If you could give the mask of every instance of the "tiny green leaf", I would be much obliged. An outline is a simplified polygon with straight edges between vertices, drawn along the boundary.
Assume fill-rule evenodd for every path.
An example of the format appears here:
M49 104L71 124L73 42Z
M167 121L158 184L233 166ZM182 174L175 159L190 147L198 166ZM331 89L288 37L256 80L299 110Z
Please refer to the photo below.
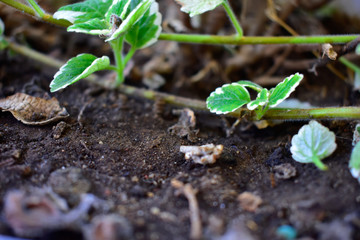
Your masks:
M211 112L218 114L225 114L234 111L250 101L250 97L249 93L246 88L241 85L237 83L233 83L231 84L226 84L218 88L213 92L210 95L207 99L206 103Z
M108 22L107 22L103 19L102 19L95 18L88 21L79 23L76 23L68 27L68 31L71 32L76 32L89 34L94 35L105 35L109 33L110 31L110 26Z
M181 11L188 13L190 16L191 17L195 16L196 15L204 13L204 12L212 10L224 2L226 0L176 0L182 7L181 6Z
M135 48L138 49L146 47L156 42L161 32L161 15L159 11L158 3L154 2L147 11L141 18L140 20L135 23L135 24L125 36L125 40Z
M267 104L268 103L270 94L268 90L264 88L264 89L261 90L261 92L259 92L256 99L252 101L247 104L247 108L250 110L253 110L260 106L263 106Z
M131 11L122 22L118 28L116 30L106 41L110 41L114 40L127 33L135 24L135 23L141 19L145 13L150 7L155 0L141 0L143 1L137 0L132 0L132 2L131 3L135 1L140 1L136 6L135 8L131 8ZM130 8L132 5L134 4L131 4L130 3Z
M238 81L237 83L245 87L246 87L250 88L258 92L261 92L263 88L264 87L262 87L259 85L251 81L245 80L240 80L242 81Z
M274 88L270 90L269 107L273 108L289 97L289 96L295 89L303 78L302 74L297 73L295 74L290 76L286 78Z
M83 23L96 18L100 19L104 19L105 15L112 3L112 0L87 0L85 1L68 5L62 7L55 13L53 17L57 19L65 19L73 23Z
M81 54L71 59L65 64L59 70L55 75L50 85L51 92L54 92L64 88L72 84L81 79L85 78L91 74L97 71L106 69L110 65L110 61L108 57L104 56L101 58L97 58L96 56L89 54Z
M358 179L359 183L360 181L360 142L358 142L353 149L352 152L349 164L350 171L353 177Z
M291 141L292 145L290 149L293 159L299 162L304 163L314 163L319 169L323 170L327 170L327 166L320 161L332 154L335 150L337 146L335 142L335 134L325 127L316 121L312 120L308 125L304 125L299 131L298 134L294 135Z

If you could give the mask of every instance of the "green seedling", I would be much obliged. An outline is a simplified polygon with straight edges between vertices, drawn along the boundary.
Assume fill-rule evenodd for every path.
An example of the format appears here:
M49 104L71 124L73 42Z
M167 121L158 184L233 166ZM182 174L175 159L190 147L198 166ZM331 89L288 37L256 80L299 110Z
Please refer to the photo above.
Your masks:
M86 0L86 1L61 7L53 16L57 19L64 19L72 23L67 29L70 32L75 32L93 35L97 35L110 44L114 52L116 64L115 66L110 65L109 57L105 56L98 58L90 54L81 54L69 60L56 74L50 85L51 91L54 92L76 82L77 81L88 76L92 73L101 70L115 70L117 73L117 84L121 84L124 80L123 71L128 62L137 50L147 47L157 41L161 31L161 15L158 10L158 4L153 0ZM125 56L123 49L124 42L128 43L131 47Z
M357 143L353 149L352 152L349 164L349 168L351 173L353 177L357 179L359 182L360 184L360 142L357 142Z
M263 88L257 84L250 81L240 81L235 83L223 85L210 94L206 101L208 109L217 114L225 114L236 110L246 104L249 110L254 110L257 116L257 120L260 120L269 108L273 108L288 98L298 85L303 78L302 74L297 73L286 78L274 88L270 89ZM250 99L250 95L247 88L249 88L258 92L256 99L252 100Z
M298 134L294 135L291 141L292 145L290 149L293 159L299 162L304 163L313 163L321 170L327 170L328 168L321 160L331 155L335 150L337 146L335 142L335 134L325 127L313 119L308 125L304 125L299 131Z

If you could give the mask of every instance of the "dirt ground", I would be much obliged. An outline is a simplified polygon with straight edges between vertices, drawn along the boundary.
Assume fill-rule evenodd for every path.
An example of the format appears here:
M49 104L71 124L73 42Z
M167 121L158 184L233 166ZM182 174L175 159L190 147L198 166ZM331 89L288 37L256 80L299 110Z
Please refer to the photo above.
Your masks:
M305 122L287 122L260 130L251 123L242 122L230 137L226 137L224 119L205 112L195 112L197 134L191 138L177 136L168 129L179 121L171 106L160 106L152 101L124 95L116 91L104 90L84 80L62 91L52 94L67 110L70 116L61 122L40 126L29 126L18 121L8 112L0 113L0 203L2 215L0 219L0 235L45 239L190 239L195 222L191 202L181 193L182 183L195 194L200 214L201 239L282 239L276 232L281 225L291 225L297 232L297 239L345 240L350 239L360 239L360 185L351 175L348 169L355 121L321 121L336 134L337 151L324 161L330 170L322 172L312 164L301 164L292 160L290 151L291 139ZM229 50L219 47L180 45L181 59L187 63L180 64L182 78L178 80L180 70L165 74L167 82L160 91L204 100L211 90L227 81L215 71L194 84L186 80L197 72L211 60L220 61L220 67L230 63L223 60L229 57ZM49 83L56 70L37 63L22 56L2 52L0 56L0 98L20 92L39 97L49 94ZM339 105L358 105L360 93L353 92L349 83L340 79L324 67L319 67L317 76L304 70L305 80L293 96L316 105L326 106ZM99 40L86 41L83 35L68 34L63 30L32 21L26 16L14 22L29 21L32 28L39 26L48 32L44 35L53 45L44 45L36 40L36 32L17 34L23 36L32 47L50 55L66 58L82 51L109 53L109 49L105 47L98 49ZM182 145L203 145L208 143L221 144L225 147L217 163L210 165L201 165L185 159L179 150ZM259 75L259 69L267 69L273 65L273 58L266 56L251 63L244 69L232 69L227 77L231 80ZM20 194L20 199L13 194L10 207L16 209L11 226L18 226L18 232L11 227L6 217L5 200L10 192ZM288 59L315 59L309 50L302 52L292 49ZM189 69L193 59L186 60L192 50L198 58L203 52L206 59ZM136 56L135 63L140 65L152 59L146 50ZM144 87L135 72L126 79L128 84ZM290 70L280 66L273 74L280 76L286 75ZM2 18L7 23L11 22L7 10L1 9ZM118 238L107 238L101 231L101 227L114 234ZM27 206L22 205L21 199L31 199L35 202ZM340 65L334 65L345 75L347 70ZM15 26L10 26L6 33L14 34ZM290 22L300 15L296 11L290 17ZM32 208L40 207L39 213L31 213ZM112 216L117 221L106 220L104 216ZM72 40L71 50L65 48Z

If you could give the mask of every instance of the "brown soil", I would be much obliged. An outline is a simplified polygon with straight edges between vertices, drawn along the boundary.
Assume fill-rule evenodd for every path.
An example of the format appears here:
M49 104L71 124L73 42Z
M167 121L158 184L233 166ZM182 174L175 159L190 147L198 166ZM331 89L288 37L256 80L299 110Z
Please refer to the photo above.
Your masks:
M4 195L11 190L49 187L67 201L71 209L77 207L82 193L90 193L103 200L111 207L90 213L86 223L90 222L96 215L114 213L124 217L132 230L127 239L189 239L191 226L188 200L182 195L178 195L170 182L174 179L190 184L197 191L196 198L199 204L203 239L277 239L276 230L280 225L291 225L297 230L299 239L360 239L359 184L348 171L348 163L352 147L352 136L355 123L347 121L323 121L336 135L337 151L324 161L329 167L329 171L321 172L312 164L301 164L292 160L290 150L291 138L304 123L300 122L288 122L261 130L244 122L231 137L225 137L224 124L220 117L201 112L196 112L198 135L193 142L169 133L168 128L174 125L178 119L167 105L160 114L154 112L154 102L123 95L115 91L104 90L83 81L60 92L53 94L69 112L70 117L65 120L66 126L58 139L54 138L56 123L43 126L27 126L18 121L9 113L0 113L0 205L4 206ZM0 59L1 73L0 98L22 91L35 96L43 96L48 90L48 84L55 70L35 64L21 56L14 57L2 52ZM350 87L340 79L336 79L329 71L320 69L318 78L308 73L305 83L295 95L301 99L325 105L355 104L360 94L351 92ZM202 145L207 143L222 144L225 150L215 164L204 166L187 161L179 151L180 145ZM66 234L72 234L72 239L81 239L81 230L65 228L46 230L39 239L69 239ZM262 204L253 212L246 211L246 207L240 205L238 195L244 192L250 192L262 198ZM274 175L274 167L287 162L296 169L296 176L284 180ZM170 82L164 89L188 96L200 89L201 85L177 89ZM0 221L0 235L15 235L4 217ZM329 91L320 99L321 88L325 88ZM202 97L208 94L207 90L196 94Z

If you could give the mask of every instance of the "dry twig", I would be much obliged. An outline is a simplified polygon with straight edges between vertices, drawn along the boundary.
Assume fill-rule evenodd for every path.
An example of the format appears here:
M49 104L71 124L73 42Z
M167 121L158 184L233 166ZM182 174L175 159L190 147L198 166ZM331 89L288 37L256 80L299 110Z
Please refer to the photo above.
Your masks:
M191 185L189 184L185 184L179 180L173 179L172 178L171 185L178 190L176 194L183 194L187 199L189 203L190 219L191 223L191 227L190 238L193 239L201 239L202 237L202 226L200 217L200 213L198 203L196 197L197 190L193 189Z

